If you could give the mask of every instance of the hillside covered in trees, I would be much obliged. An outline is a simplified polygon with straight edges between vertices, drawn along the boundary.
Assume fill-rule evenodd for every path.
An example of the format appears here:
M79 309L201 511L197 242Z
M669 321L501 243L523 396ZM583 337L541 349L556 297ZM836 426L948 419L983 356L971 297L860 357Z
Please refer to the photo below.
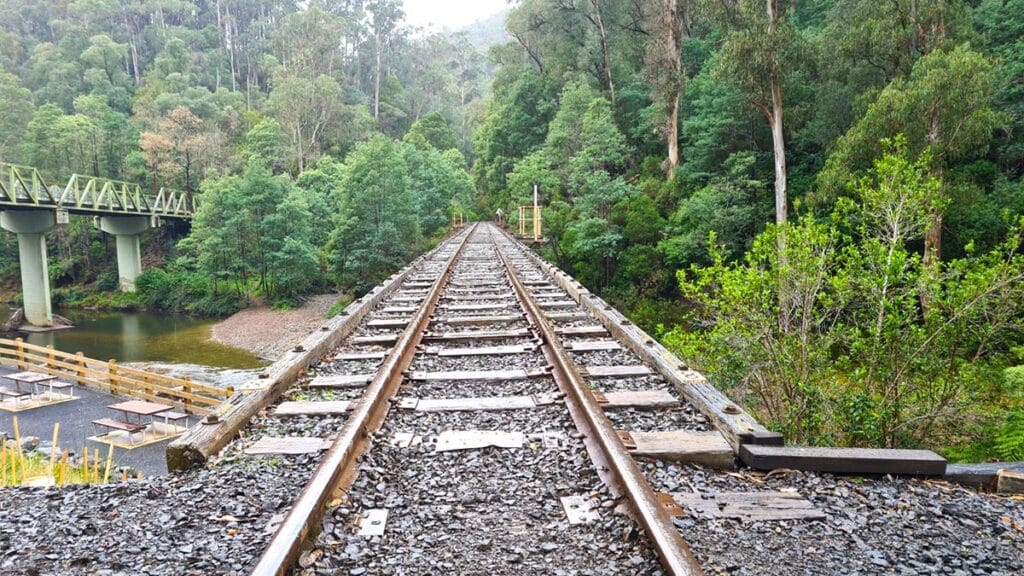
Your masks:
M491 100L474 139L474 177L485 198L506 207L530 203L530 182L541 183L549 257L622 309L795 441L854 445L950 447L949 455L1024 458L1024 376L1022 339L1024 263L1020 254L1024 205L1024 3L1019 0L796 0L675 0L623 1L522 0L514 5L506 24L514 42L491 50L497 66Z
M139 279L140 296L114 295L138 306L221 314L260 296L283 304L331 287L357 292L373 285L444 233L452 211L480 219L530 202L533 183L540 185L548 243L544 254L608 299L796 442L945 447L951 457L1024 459L1024 259L1020 256L1024 206L1024 0L521 0L510 2L505 23L508 41L478 50L497 36L486 20L468 34L424 35L405 26L399 0L77 0L0 1L1 160L34 165L57 179L74 171L194 192L202 208L190 230L164 226L147 244L149 270ZM82 301L115 284L105 238L75 218L51 239L58 299ZM12 238L1 239L0 274L13 278L16 248Z
M152 269L139 280L143 300L119 296L120 303L203 313L228 313L256 295L281 303L332 285L365 290L412 257L447 228L449 211L474 197L467 161L487 79L486 60L464 34L424 35L404 25L401 0L308 3L291 0L130 1L122 0L32 1L0 1L0 78L3 132L0 161L33 166L57 183L76 173L142 183L149 189L168 187L193 193L201 207L191 231L167 224L146 245L147 263ZM109 241L85 218L74 218L51 239L51 270L57 303L90 303L92 288L111 290L117 285ZM5 234L1 248L3 277L16 282L16 242Z

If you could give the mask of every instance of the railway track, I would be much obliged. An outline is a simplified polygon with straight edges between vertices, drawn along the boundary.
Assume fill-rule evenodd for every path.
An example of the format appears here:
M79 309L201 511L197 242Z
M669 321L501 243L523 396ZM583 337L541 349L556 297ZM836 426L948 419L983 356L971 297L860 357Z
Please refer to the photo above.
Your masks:
M736 443L772 443L772 436L656 344L612 308L492 226L482 224L460 232L360 300L285 358L251 389L235 394L217 425L197 425L171 454L193 466L174 474L113 485L0 491L0 573L7 575L318 575L535 574L555 575L756 574L810 575L917 574L1018 575L1024 568L1024 503L924 479L854 478L780 470L766 473L734 468ZM288 376L308 366L294 382Z
M520 566L528 572L545 573L554 565L594 573L703 574L660 499L628 452L621 430L667 431L708 430L707 420L690 407L669 385L623 346L522 253L522 246L491 225L480 225L453 239L407 283L373 311L324 368L343 375L320 373L269 411L268 429L318 431L288 441L315 445L343 421L335 439L251 573L265 575L346 569L354 573L487 573L497 565ZM266 438L266 451L287 450L280 439Z

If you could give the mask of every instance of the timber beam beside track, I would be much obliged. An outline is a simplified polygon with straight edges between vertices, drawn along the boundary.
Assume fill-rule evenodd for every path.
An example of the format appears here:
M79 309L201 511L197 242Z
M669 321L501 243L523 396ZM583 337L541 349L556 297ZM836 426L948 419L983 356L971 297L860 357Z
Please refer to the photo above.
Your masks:
M221 451L255 415L269 406L293 383L304 370L332 351L359 326L363 319L382 301L401 286L406 279L414 275L437 250L437 248L424 254L357 301L352 303L336 317L326 322L321 330L310 335L302 343L266 369L257 377L247 382L213 412L214 417L194 425L182 436L167 447L167 465L169 471L183 470L201 465Z

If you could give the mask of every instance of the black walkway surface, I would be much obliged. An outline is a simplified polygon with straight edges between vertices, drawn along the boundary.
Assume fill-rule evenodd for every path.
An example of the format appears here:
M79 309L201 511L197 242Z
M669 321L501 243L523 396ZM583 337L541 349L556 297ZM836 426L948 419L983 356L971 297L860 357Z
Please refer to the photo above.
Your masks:
M47 443L52 440L54 424L60 422L58 445L61 450L66 450L80 455L84 446L92 451L99 449L102 457L106 457L109 448L108 444L87 440L94 432L91 421L103 418L122 417L119 413L110 410L107 406L127 399L91 389L76 386L74 393L77 398L71 401L17 412L0 410L0 431L13 437L13 417L17 417L21 437L34 436ZM148 476L166 474L165 450L170 439L130 450L114 448L114 461L116 466L128 466ZM10 382L3 379L3 375L18 371L5 366L0 368L0 386L13 386Z

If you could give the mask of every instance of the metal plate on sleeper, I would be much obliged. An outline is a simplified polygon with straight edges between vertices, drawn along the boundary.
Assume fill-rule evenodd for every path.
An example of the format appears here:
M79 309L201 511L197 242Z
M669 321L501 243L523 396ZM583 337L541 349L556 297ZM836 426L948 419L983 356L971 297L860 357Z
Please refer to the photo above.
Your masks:
M598 511L599 503L596 499L589 499L580 495L565 496L560 499L570 524L583 524L599 520L600 516Z
M438 435L436 441L436 452L473 449L478 449L488 447L511 448L522 448L525 441L524 433L518 432L487 431L475 430L457 431L447 430Z
M358 534L361 536L373 537L371 536L381 536L384 534L388 513L388 509L368 509L360 521L360 528Z

